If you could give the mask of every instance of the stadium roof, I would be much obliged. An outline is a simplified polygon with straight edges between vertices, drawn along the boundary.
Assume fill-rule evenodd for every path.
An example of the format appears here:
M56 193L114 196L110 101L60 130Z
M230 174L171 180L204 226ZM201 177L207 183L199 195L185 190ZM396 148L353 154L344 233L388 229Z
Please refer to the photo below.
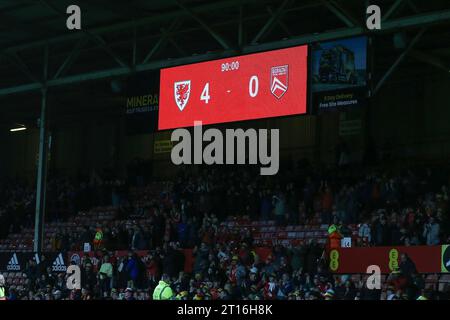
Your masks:
M377 1L382 10L383 22L381 31L371 32L365 27L366 9L370 1L359 0L125 0L4 0L0 2L0 98L18 93L39 92L42 87L60 87L92 80L108 79L126 76L139 71L156 70L164 67L308 43L364 34L376 34L378 43L376 67L379 71L379 81L398 67L409 77L412 72L422 72L424 67L438 68L446 72L450 70L449 48L450 38L450 2L446 0L391 0ZM82 31L70 31L66 29L66 8L73 4L80 5L82 12ZM392 35L401 29L405 47L393 47Z

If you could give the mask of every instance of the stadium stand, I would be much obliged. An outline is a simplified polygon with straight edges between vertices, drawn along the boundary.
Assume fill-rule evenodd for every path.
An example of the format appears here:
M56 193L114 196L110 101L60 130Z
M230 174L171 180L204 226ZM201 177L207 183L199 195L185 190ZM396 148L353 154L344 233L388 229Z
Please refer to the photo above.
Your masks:
M64 252L65 261L80 259L83 272L83 291L71 292L64 289L65 273L54 272L49 264L40 267L31 257L20 272L4 272L13 299L148 299L162 273L170 275L175 295L180 299L378 299L414 299L425 290L427 297L441 299L448 296L449 278L446 274L405 274L407 286L387 275L382 276L383 288L375 295L365 291L363 284L367 276L359 274L345 275L334 275L328 271L324 250L328 242L329 222L339 222L342 232L351 237L355 245L370 246L399 244L434 245L420 227L428 219L424 212L437 217L439 227L449 219L441 214L448 206L447 188L441 184L445 178L422 168L383 175L362 173L359 177L345 177L345 169L327 173L329 184L325 191L323 180L324 173L301 172L291 181L303 181L297 184L283 181L284 177L262 181L257 177L233 171L206 171L195 177L184 173L172 182L155 182L143 187L123 182L121 191L107 188L108 195L101 202L110 204L72 213L65 218L55 215L45 226L45 248L47 252ZM10 255L22 252L32 254L33 230L31 225L0 240L0 251ZM353 187L362 194L357 199L358 212L367 212L367 216L362 215L357 220L338 211L342 194ZM234 191L231 209L240 208L244 214L230 215L223 205L231 194L222 193L222 189ZM114 270L108 283L99 274L106 255ZM391 230L398 225L407 230L398 234L392 230L387 236L377 229L383 225L382 219L388 220ZM368 215L371 219L369 240L362 241L361 227ZM411 181L423 186L420 193L408 194L408 186ZM276 217L278 201L282 199L283 219ZM101 243L95 249L95 235L100 229L103 235ZM327 191L332 194L331 209L324 205ZM81 188L73 196L81 202L93 203L81 196ZM437 243L448 238L448 233L439 231ZM90 192L102 193L100 186L90 186ZM89 253L82 253L86 242L93 250ZM269 213L264 213L266 200L269 199ZM411 207L417 218L410 218ZM255 201L253 211L249 207L251 201ZM344 212L353 206L344 206ZM250 199L250 194L259 195Z

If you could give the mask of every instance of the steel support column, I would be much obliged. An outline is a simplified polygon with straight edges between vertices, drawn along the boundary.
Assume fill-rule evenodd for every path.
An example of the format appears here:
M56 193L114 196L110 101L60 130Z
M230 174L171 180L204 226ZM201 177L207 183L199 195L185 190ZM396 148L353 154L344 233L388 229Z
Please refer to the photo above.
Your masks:
M44 81L42 85L41 94L41 112L39 124L39 128L40 132L39 137L39 155L37 173L36 202L34 241L34 252L41 254L43 245L44 223L46 204L46 191L47 169L48 148L47 133L47 97L48 89L46 83L48 76L48 71L49 57L48 46L46 46L44 53L44 60L43 77Z
M36 201L35 223L34 238L34 251L38 253L42 253L44 221L46 205L46 189L47 167L47 157L48 153L47 136L47 125L46 121L47 115L47 88L42 88L41 113L39 127L40 125L39 146L39 154L37 176Z

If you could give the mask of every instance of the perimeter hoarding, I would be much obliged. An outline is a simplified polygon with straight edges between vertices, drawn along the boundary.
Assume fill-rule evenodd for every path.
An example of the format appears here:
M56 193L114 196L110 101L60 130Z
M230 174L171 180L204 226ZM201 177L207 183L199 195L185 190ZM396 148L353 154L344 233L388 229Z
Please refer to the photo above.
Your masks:
M300 46L291 48L235 57L165 69L161 69L160 93L159 130L193 126L194 121L202 121L204 125L255 119L304 114L307 110L308 46Z
M0 272L13 272L18 273L26 271L28 264L30 260L34 260L38 265L43 265L45 269L50 266L53 272L66 272L68 264L66 258L66 254L62 252L47 252L40 255L30 252L0 252Z
M400 247L372 247L340 248L329 252L329 266L331 271L339 274L366 273L368 267L372 265L376 265L380 267L382 273L390 273L400 265L401 261L401 254L406 253L414 263L419 273L435 273L448 272L448 269L444 268L450 259L450 253L445 255L448 245L442 246L422 246Z

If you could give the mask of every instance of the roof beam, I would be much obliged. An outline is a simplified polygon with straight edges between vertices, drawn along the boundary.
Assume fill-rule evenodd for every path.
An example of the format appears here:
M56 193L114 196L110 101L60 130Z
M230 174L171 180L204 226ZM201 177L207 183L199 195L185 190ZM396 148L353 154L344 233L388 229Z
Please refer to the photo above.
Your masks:
M284 48L285 47L335 39L351 36L357 36L367 34L367 29L360 27L356 27L337 30L320 34L315 34L302 36L282 41L278 41L254 46L247 46L242 49L244 53L258 52L267 50ZM373 32L373 33L388 32L396 31L400 28L413 28L422 27L433 24L444 23L450 22L450 10L445 11L435 12L402 18L384 22L382 30ZM228 57L232 56L237 53L233 50L227 50L214 53L169 60L162 60L136 66L136 72L146 71L190 63L198 62ZM119 68L91 72L58 79L49 80L46 84L50 87L59 86L87 81L114 77L128 75L133 71L128 68L121 67ZM39 83L34 83L0 89L0 96L37 90L43 86Z
M131 74L130 68L121 68L91 72L47 81L47 87L53 87L77 83L94 80L124 76ZM154 70L164 67L169 67L181 64L185 64L228 57L232 56L236 52L233 50L228 51L224 51L202 55L183 58L170 60L156 61L151 63L138 65L136 67L136 72L140 72ZM34 91L41 89L43 85L40 83L34 83L30 84L22 85L9 88L0 89L0 96L20 93Z
M93 34L86 29L87 28L82 28L80 32L86 35L91 38L116 61L120 66L129 68L128 64L123 61L111 48L109 48L105 40L99 35ZM48 8L57 14L62 18L65 20L66 16L63 12L59 11L56 7L51 4L46 0L40 0L41 3Z
M432 54L427 53L417 50L410 50L412 51L408 54L417 60L424 62L430 65L438 68L446 72L450 73L450 64L449 64L438 57Z
M377 84L374 90L374 95L376 95L382 86L387 80L412 49L413 49L416 44L420 39L425 32L427 28L422 28L416 36L411 41L407 47L400 55L387 71Z
M278 41L252 46L248 46L244 48L244 53L249 53L263 51L292 46L331 40L369 34L387 33L402 29L420 28L425 26L434 25L445 23L450 23L450 10L445 10L441 11L425 13L391 20L384 22L381 30L374 30L369 32L365 27L344 28L332 31L316 34L310 34L291 38L286 40Z
M82 47L88 42L87 37L86 38L80 39L75 46L72 51L57 71L52 79L56 79L62 76L72 65L78 57L81 52Z
M413 0L407 0L408 2L409 7L416 13L420 13L420 11L414 3Z
M292 33L286 24L280 19L278 19L277 23L279 24L281 28L285 31L288 36L292 36ZM272 17L275 14L271 7L267 7L268 14L269 13Z
M127 3L126 5L114 3L113 1L109 0L105 2L101 3L95 1L89 0L78 0L85 4L89 9L89 7L99 11L108 11L119 17L124 18L130 17L134 18L147 12L141 8L135 8ZM126 2L131 2L130 0Z
M45 26L41 26L38 28L32 23L25 23L19 22L15 19L4 14L0 14L0 25L3 27L7 28L7 30L19 30L28 34L35 35L41 35L44 33L49 33L53 32L52 30Z
M216 32L206 23L194 12L189 8L184 5L177 0L175 0L176 4L185 11L207 31L225 50L227 50L231 49L231 45L220 35Z
M172 23L167 30L164 30L164 33L161 29L162 34L161 36L144 59L142 64L146 64L163 45L167 42L169 37L171 36L171 32L172 32L181 24L180 20L176 19L176 20L172 22Z
M28 67L22 59L15 53L8 54L6 53L0 53L0 55L6 58L7 59L14 65L25 75L32 81L35 82L40 82L40 80L34 76L30 69Z
M396 0L395 2L389 9L386 13L382 15L382 22L383 22L389 19L401 6L405 4L406 0Z
M166 29L162 28L161 27L161 31L163 35L164 36L165 36L173 47L183 56L187 56L187 52L172 38Z
M94 28L90 29L90 33L98 35L111 32L129 29L140 26L152 24L159 25L165 21L169 21L181 17L185 17L189 14L183 10L177 10L179 11L170 12L134 20L101 27ZM85 35L79 32L71 32L63 35L19 45L12 46L4 49L8 51L18 51L41 46L48 43L49 45L60 42L73 40L72 41L80 39ZM225 0L220 2L213 2L190 9L196 14L202 13L206 13L236 6L236 0ZM241 0L242 4L251 3L257 3L261 0Z
M277 11L275 12L261 29L251 42L253 44L257 44L258 42L279 19L283 12L285 7L286 7L290 0L284 0L282 4L278 7Z
M327 7L331 12L349 27L353 27L359 24L357 20L354 18L352 16L349 12L337 4L335 1L331 0L321 0L321 3Z

